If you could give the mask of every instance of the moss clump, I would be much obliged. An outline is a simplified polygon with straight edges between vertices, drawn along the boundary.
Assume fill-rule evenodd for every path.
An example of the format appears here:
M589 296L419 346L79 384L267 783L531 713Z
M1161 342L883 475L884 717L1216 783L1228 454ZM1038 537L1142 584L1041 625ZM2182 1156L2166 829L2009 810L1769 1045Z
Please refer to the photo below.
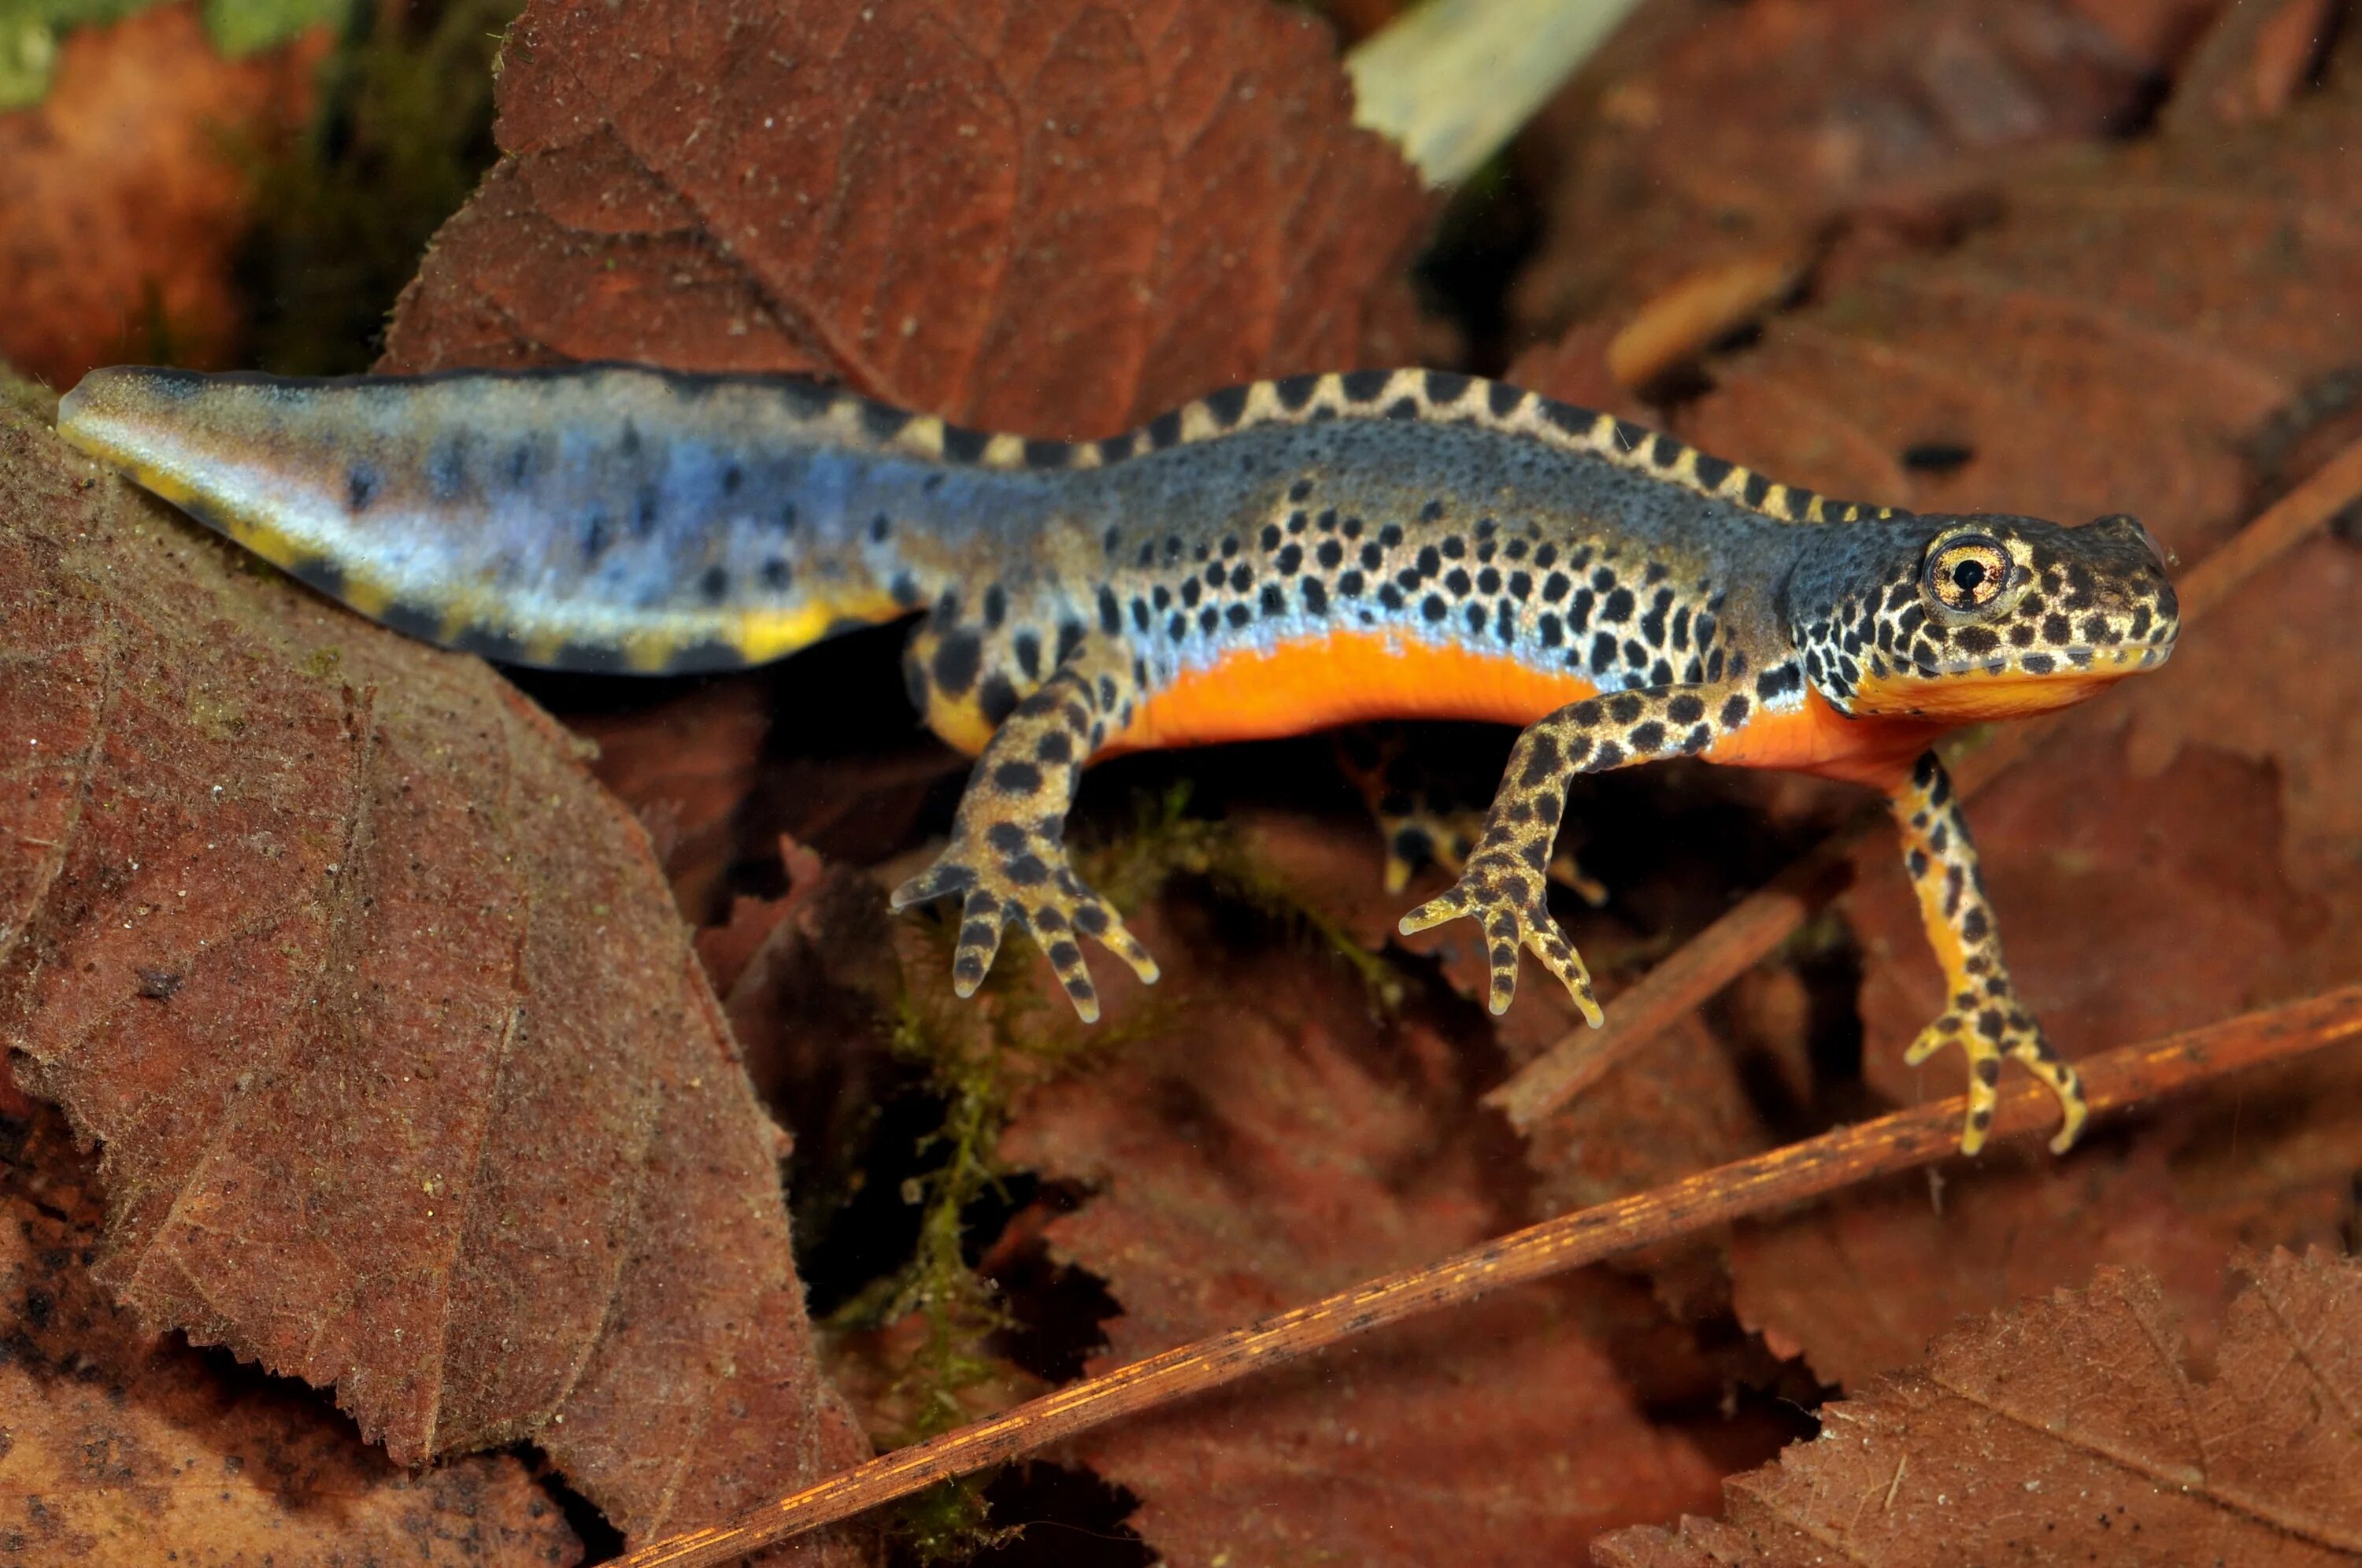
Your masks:
M989 1352L988 1342L1010 1321L994 1285L977 1272L970 1224L977 1212L1009 1201L996 1147L1020 1087L1061 1068L1101 1043L1048 1026L1042 999L1024 987L1021 967L1003 961L972 1002L904 987L891 1003L886 1036L894 1055L920 1076L922 1090L942 1107L940 1121L911 1150L917 1169L900 1183L903 1201L920 1211L914 1247L902 1266L877 1279L830 1315L825 1327L837 1331L886 1329L917 1317L923 1331L900 1357L880 1406L906 1412L897 1428L876 1435L889 1448L917 1441L962 1424L971 1414L962 1396L1008 1378L1006 1367ZM907 1500L896 1511L894 1531L899 1541L922 1562L961 1562L1014 1533L988 1527L983 1492L988 1476L950 1481ZM948 941L911 935L928 952L913 960L931 973L948 973Z
M252 304L248 359L262 368L284 374L346 374L367 370L381 344L387 315L436 228L460 206L498 153L491 136L494 72L503 35L522 7L522 0L445 0L445 4L361 7L323 70L320 109L298 143L281 155L255 157L256 221L240 258L240 280Z
M1111 845L1081 857L1086 879L1122 910L1135 908L1150 900L1175 876L1195 877L1209 882L1220 895L1246 906L1291 931L1315 937L1355 971L1374 1006L1390 1014L1399 1009L1407 993L1402 975L1383 954L1364 948L1342 925L1303 899L1291 883L1264 866L1240 834L1226 823L1187 814L1189 790L1184 781L1159 796L1137 801L1132 828Z
M915 1242L905 1264L871 1282L827 1317L826 1328L840 1332L883 1330L917 1317L924 1331L897 1340L902 1348L881 1405L904 1413L895 1430L877 1434L889 1447L918 1441L962 1424L975 1414L967 1396L1008 1378L989 1342L1012 1322L995 1286L976 1271L978 1218L1010 1207L1009 1171L999 1161L997 1145L1023 1088L1112 1053L1170 1020L1170 1003L1153 991L1121 1016L1087 1030L1065 1017L1064 998L1037 988L1031 943L1011 937L976 998L962 1002L942 985L901 986L887 1004L887 1042L942 1113L912 1151L914 1172L902 1179L901 1198L920 1212ZM1195 878L1286 927L1319 937L1361 975L1376 1006L1397 1006L1406 988L1391 964L1360 947L1341 927L1305 904L1283 879L1257 863L1242 836L1225 823L1190 815L1187 785L1137 800L1129 830L1076 853L1078 872L1127 915L1142 907L1176 876ZM988 1475L939 1485L903 1504L895 1519L897 1540L923 1562L960 1562L1009 1535L989 1528L983 1493ZM948 975L953 926L905 925L902 972L934 977Z

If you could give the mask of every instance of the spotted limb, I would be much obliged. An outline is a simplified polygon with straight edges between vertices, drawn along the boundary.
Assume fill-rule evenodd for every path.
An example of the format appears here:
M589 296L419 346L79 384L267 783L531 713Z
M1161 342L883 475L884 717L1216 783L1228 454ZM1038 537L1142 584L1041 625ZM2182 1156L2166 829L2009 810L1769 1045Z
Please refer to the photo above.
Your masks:
M2006 513L1920 516L1816 496L1629 424L1498 384L1431 370L1310 375L1224 390L1109 440L1069 442L974 432L804 380L590 368L313 381L132 369L96 371L61 403L61 434L313 586L402 631L510 662L623 673L710 669L776 659L845 627L909 616L908 688L931 728L979 760L942 859L896 894L897 906L962 898L954 984L972 992L1010 925L1032 933L1084 1017L1098 1010L1081 941L1090 937L1151 979L1154 964L1065 861L1062 827L1083 765L1120 751L1279 735L1378 718L1466 718L1527 726L1456 882L1406 924L1474 918L1491 946L1491 1002L1508 1004L1519 951L1534 953L1598 1021L1586 972L1546 907L1552 840L1573 776L1673 755L1809 771L1883 790L1893 801L1951 1000L1913 1055L1960 1043L1982 1109L2002 1057L2022 1061L2059 1094L2071 1140L2080 1116L2073 1079L2014 996L1959 811L1924 755L1947 727L2060 708L2169 657L2179 622L2158 549L2127 517L2072 528Z

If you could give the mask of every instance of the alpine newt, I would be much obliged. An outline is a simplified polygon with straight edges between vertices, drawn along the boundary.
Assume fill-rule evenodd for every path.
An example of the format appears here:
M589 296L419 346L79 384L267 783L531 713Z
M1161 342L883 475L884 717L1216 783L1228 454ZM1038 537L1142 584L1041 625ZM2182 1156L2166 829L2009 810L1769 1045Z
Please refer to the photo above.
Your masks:
M1595 1026L1602 1019L1584 965L1546 910L1546 870L1573 777L1671 756L1807 771L1884 791L1950 998L1909 1058L1959 1045L1970 1068L1966 1151L1983 1143L2003 1057L2022 1061L2060 1100L2064 1150L2085 1117L2078 1079L2015 997L1960 806L1930 742L1955 725L2057 710L2169 656L2179 622L2162 554L2139 523L2119 515L2075 528L2005 514L1924 515L1824 499L1626 423L1503 385L1431 370L1309 375L1220 391L1117 438L1077 443L977 433L802 379L680 374L614 366L307 381L122 368L93 373L60 406L63 436L314 587L403 632L511 663L592 671L703 671L771 661L850 625L916 616L905 662L911 696L936 734L978 758L941 858L892 896L895 908L960 897L954 986L972 995L1010 926L1032 933L1083 1018L1099 1010L1079 940L1089 936L1153 982L1155 962L1067 864L1062 829L1084 764L1121 751L1287 734L1374 718L1473 718L1525 726L1458 882L1404 918L1406 933L1466 916L1487 933L1493 1010L1511 1000L1521 949L1536 955Z

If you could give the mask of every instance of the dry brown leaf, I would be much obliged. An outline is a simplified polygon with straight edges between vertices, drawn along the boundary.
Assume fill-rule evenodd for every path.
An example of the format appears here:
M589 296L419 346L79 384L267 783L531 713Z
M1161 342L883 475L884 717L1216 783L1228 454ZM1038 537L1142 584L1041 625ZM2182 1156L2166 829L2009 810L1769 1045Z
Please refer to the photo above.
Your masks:
M770 692L759 677L714 679L626 707L618 701L613 682L599 682L605 708L562 715L568 728L598 747L590 767L594 777L629 808L649 834L684 919L696 925L717 914L716 903L736 852L738 815L756 778L764 743L771 726Z
M2282 1251L2241 1265L2253 1283L2229 1308L2211 1376L2192 1370L2179 1327L2147 1275L2106 1267L2087 1291L2064 1292L1946 1338L1920 1368L1881 1382L1862 1397L1826 1407L1820 1439L1788 1449L1775 1464L1727 1482L1725 1517L1621 1532L1599 1543L1595 1558L1610 1568L1775 1568L1842 1561L1884 1568L1995 1561L2089 1561L2125 1564L2240 1563L2245 1568L2352 1562L2362 1551L2362 1264L2315 1251L2301 1258Z
M431 1565L575 1563L582 1551L558 1509L512 1456L476 1456L414 1475L394 1465L314 1401L180 1344L152 1341L94 1284L83 1263L99 1243L102 1206L92 1160L76 1153L59 1114L46 1107L0 1105L0 1562L135 1566L166 1561L203 1568L276 1561L336 1565L386 1561Z
M192 4L159 6L111 26L76 28L65 38L52 90L40 106L0 115L0 359L63 389L97 364L165 357L195 367L221 364L241 319L231 279L231 256L249 220L249 184L238 156L292 134L308 116L314 72L332 39L319 28L293 45L235 62L219 58Z
M2362 871L2362 661L2349 657L2352 610L2362 599L2362 549L2334 536L2312 541L2240 589L2209 623L2191 658L2168 668L2165 680L2124 690L2130 725L2125 745L2125 766L2136 778L2164 775L2191 747L2227 752L2269 772L2278 788L2281 843L2270 870L2300 891L2348 909L2353 900L2338 896ZM2334 977L2295 955L2284 983L2317 988ZM2324 933L2317 928L2306 933L2308 949Z
M1092 1367L1108 1366L1507 1229L1522 1198L1514 1151L1473 1100L1488 1072L1480 1026L1454 1038L1429 1019L1382 1023L1354 966L1235 904L1176 889L1125 913L1171 960L1158 987L1120 998L1119 1034L1059 1077L1050 1067L1075 1045L1043 1041L1058 998L1033 979L991 998L999 1028L1022 1043L936 1043L945 1052L1001 1052L999 1070L1021 1087L998 1160L1084 1198L1027 1212L988 1254L989 1269L1031 1258L1041 1279L1079 1264L1120 1307ZM1710 1488L1712 1476L1774 1451L1781 1427L1754 1410L1724 1419L1719 1375L1635 1284L1592 1278L1521 1291L1078 1441L1071 1454L1142 1503L1128 1523L1173 1562L1262 1562L1312 1549L1374 1563L1526 1562L1537 1549L1576 1552L1593 1530ZM944 943L919 922L889 923L872 878L816 867L801 872L729 999L761 1080L791 1087L807 1149L828 1149L846 1121L879 1103L885 1028L919 1009L924 1034L996 1028L977 1006L947 1013L924 1001ZM1259 846L1297 845L1287 868L1303 872L1315 830L1265 815L1246 836ZM1375 887L1374 836L1354 823L1330 831L1359 847ZM1051 1327L1064 1360L1083 1323ZM873 1395L872 1421L891 1420L894 1402Z
M508 157L444 233L396 313L384 369L624 359L683 368L818 370L896 402L969 422L1043 435L1106 436L1213 387L1267 375L1411 358L1415 316L1402 265L1429 210L1414 175L1386 143L1350 126L1350 91L1324 28L1263 0L1197 0L1112 8L1078 0L957 6L931 0L834 0L742 11L698 3L626 6L536 0L506 50L498 137Z
M1350 972L1280 947L1198 969L1199 944L1185 944L1153 1020L1103 1069L1039 1090L1001 1141L1004 1157L1093 1191L1079 1209L1046 1226L1054 1253L1098 1274L1122 1309L1093 1368L1109 1367L1475 1242L1509 1227L1517 1202L1512 1155L1473 1101L1482 1059L1416 1019L1381 1027ZM1711 1408L1717 1386L1683 1336L1661 1337L1658 1313L1634 1286L1599 1275L1504 1294L1077 1440L1076 1454L1143 1500L1131 1524L1171 1562L1275 1562L1311 1552L1371 1564L1526 1562L1572 1558L1597 1529L1661 1508L1777 1434L1760 1418L1685 1419L1652 1414L1650 1397Z
M2343 215L2362 166L2362 72L2351 71L2269 125L2080 153L2009 182L2001 219L1944 256L1884 268L1816 305L1772 322L1760 347L1712 363L1713 389L1680 413L1676 431L1706 448L1831 492L1927 511L2003 510L2072 520L2130 511L2189 561L2231 530L2260 487L2253 445L2298 414L2323 381L2351 367L2351 343L2323 327L2362 291L2362 235Z
M1922 1172L1859 1187L1804 1215L1740 1228L1729 1242L1732 1305L1742 1325L1760 1332L1774 1353L1802 1356L1820 1382L1860 1390L1877 1374L1909 1365L1960 1318L1992 1311L2107 1265L2142 1268L2173 1313L2208 1334L2224 1304L2223 1259L2244 1243L2339 1244L2351 1201L2340 1188L2345 1171L2280 1154L2291 1111L2286 1093L2246 1105L2248 1133L2233 1151L2211 1144L2225 1118L2176 1107L2134 1140L2109 1140L2061 1168L2040 1148L2021 1148L1934 1183ZM2362 1119L2346 1114L2347 1148Z
M1519 282L1515 308L1529 328L1559 332L1576 317L1622 323L1646 301L1745 263L1779 270L1804 262L1834 220L1864 203L1908 201L1939 208L1956 187L1990 179L1997 156L2039 145L2090 138L2127 119L2190 29L2182 17L2213 11L2222 0L2143 0L2092 8L2143 16L2084 16L2085 7L2053 0L1759 0L1740 9L1713 8L1604 87L1584 137L1559 175L1541 248ZM1703 348L1718 334L1710 320L1675 347L1668 342L1640 362L1649 370Z
M24 1080L101 1143L110 1222L95 1276L141 1316L326 1387L402 1463L529 1437L631 1535L715 1518L843 1464L862 1451L813 1368L776 1173L777 1133L756 1102L639 830L588 778L564 734L479 664L373 628L289 584L68 453L35 421L0 414L0 1040L23 1055Z
M1723 1047L1694 1016L1668 1035L1649 1072L1615 1074L1537 1132L1529 1158L1547 1176L1537 1199L1551 1213L1638 1190L1776 1142L1749 1097L1738 1054ZM1327 919L1342 939L1375 954L1392 948L1434 961L1443 983L1472 1004L1481 1006L1490 977L1484 933L1473 922L1453 922L1404 938L1396 930L1402 911L1449 880L1431 867L1403 894L1384 890L1382 838L1371 823L1249 808L1227 818L1257 869L1285 897ZM1489 1026L1494 1043L1513 1066L1535 1055L1570 1032L1587 1027L1562 988L1537 987ZM1562 911L1610 1006L1628 977L1617 971L1637 944L1622 910ZM1573 808L1614 823L1616 808L1584 800Z
M1893 266L1772 325L1761 346L1710 363L1715 386L1670 422L1705 447L1837 492L1934 510L1996 509L2070 518L2132 510L2193 560L2313 449L2307 436L2343 406L2350 345L2322 328L2362 286L2362 241L2340 204L2358 173L2362 92L2350 73L2268 126L2081 154L2006 182L2002 218L1944 257ZM1970 809L2023 991L2069 1055L2153 1035L2349 978L2362 937L2362 823L2350 775L2362 759L2362 691L2339 657L2362 576L2351 547L2323 541L2254 584L2189 638L2175 664L2073 719L2078 731L1997 782ZM2349 1069L2329 1063L2236 1096L2218 1112L2178 1111L2156 1132L2163 1156L2103 1147L2058 1169L2007 1162L1950 1190L1939 1211L1923 1184L1899 1183L1740 1238L1733 1247L1734 1297L1743 1322L1846 1384L1907 1362L1956 1316L2079 1276L2097 1261L2148 1261L2177 1307L2194 1318L2212 1311L2220 1257L2234 1243L2300 1242L2324 1235L2362 1143ZM1862 944L1863 1076L1891 1103L1956 1093L1956 1059L1905 1069L1899 1052L1940 1000L1916 910L1883 839L1867 851L1849 912ZM1537 1139L1537 1162L1555 1191L1601 1142L1574 1135L1579 1106ZM1688 1062L1636 1065L1624 1074L1681 1081Z

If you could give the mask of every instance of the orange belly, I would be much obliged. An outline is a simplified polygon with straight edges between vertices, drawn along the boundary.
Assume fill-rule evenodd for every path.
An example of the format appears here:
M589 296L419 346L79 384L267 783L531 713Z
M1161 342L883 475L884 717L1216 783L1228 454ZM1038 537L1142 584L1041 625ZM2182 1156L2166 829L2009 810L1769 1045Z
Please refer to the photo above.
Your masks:
M1522 727L1597 691L1592 681L1572 672L1540 668L1519 658L1391 633L1341 632L1283 644L1271 650L1240 649L1209 666L1192 669L1135 708L1132 723L1106 747L1109 753L1291 735L1347 723L1385 719L1446 719L1496 722ZM1786 713L1754 712L1740 729L1720 736L1705 754L1713 761L1739 766L1796 769L1883 788L1893 782L1944 724L1922 721L1859 720L1846 717L1809 690L1804 704Z
M1705 754L1709 760L1725 765L1800 771L1890 791L1907 778L1918 756L1951 725L1920 718L1852 717L1839 712L1808 684L1800 706L1782 712L1754 712L1743 725L1718 737Z
M1566 704L1596 693L1593 682L1569 672L1546 671L1517 658L1374 631L1342 632L1282 644L1271 650L1240 649L1209 666L1192 669L1135 708L1132 724L1109 743L1109 750L1133 750L1292 735L1342 724L1383 719L1460 719L1526 725Z

